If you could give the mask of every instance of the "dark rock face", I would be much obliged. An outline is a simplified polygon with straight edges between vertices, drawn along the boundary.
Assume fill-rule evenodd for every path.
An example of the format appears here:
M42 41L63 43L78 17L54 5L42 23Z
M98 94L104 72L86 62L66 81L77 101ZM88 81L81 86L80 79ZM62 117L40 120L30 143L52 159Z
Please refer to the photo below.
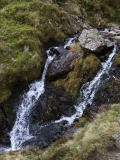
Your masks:
M31 130L30 131L34 137L31 139L23 143L22 146L33 146L35 145L41 147L46 147L52 143L56 140L60 138L61 138L63 129L62 125L53 123L48 123L44 124L40 126L36 125L35 127L35 125L31 126Z
M68 72L71 68L70 66L73 60L74 60L78 57L78 53L71 53L67 51L67 50L62 47L60 47L57 49L60 54L57 58L53 60L53 61L49 66L49 68L47 74L47 78L51 80L51 79L55 79L56 77L60 77L59 76L64 74Z
M53 56L54 54L57 55L61 54L60 46L59 48L57 47L51 47L49 50L49 55Z
M104 112L104 111L109 109L111 106L111 104L118 103L120 103L120 66L115 65L115 62L114 62L111 68L109 75L104 75L103 80L103 82L102 82L100 87L99 87L97 92L94 98L92 105L88 105L84 111L83 116L87 117L88 118L93 118L96 114L97 113L101 113L101 111Z
M101 87L101 92L100 89L96 95L95 100L94 98L94 103L97 105L99 105L107 103L107 104L120 103L120 91L119 93L120 89L120 82L115 80L114 78L111 78L107 85L105 87Z
M47 85L46 88L46 90L44 94L42 94L35 108L34 107L33 116L33 122L45 122L49 120L54 120L58 119L63 115L70 116L75 113L75 108L73 107L73 103L70 99L65 93L65 92L61 87L57 87L55 88L51 85Z
M0 144L5 145L3 144L7 145L5 144L9 145L10 143L8 132L9 130L9 125L5 116L3 112L3 110L0 106Z
M74 114L76 110L75 109L73 105L73 103L67 95L66 95L64 90L60 87L58 87L54 88L52 85L48 84L47 86L46 84L46 90L44 94L42 94L38 102L34 108L31 115L32 119L32 122L30 128L30 132L34 137L31 139L23 143L23 146L29 145L31 146L36 145L40 147L46 147L52 143L56 140L60 138L65 128L63 124L66 122L56 123L52 123L52 121L56 121L55 120L60 118L63 115L70 116Z

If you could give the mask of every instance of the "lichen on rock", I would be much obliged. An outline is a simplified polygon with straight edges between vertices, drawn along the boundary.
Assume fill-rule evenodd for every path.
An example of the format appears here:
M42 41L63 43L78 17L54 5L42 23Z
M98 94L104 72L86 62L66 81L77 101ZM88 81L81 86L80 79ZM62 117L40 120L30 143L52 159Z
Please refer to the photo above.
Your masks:
M91 51L96 52L100 52L104 49L106 45L105 41L102 36L98 34L98 30L94 29L92 29L88 30L84 29L81 34L79 38L78 37L81 46Z

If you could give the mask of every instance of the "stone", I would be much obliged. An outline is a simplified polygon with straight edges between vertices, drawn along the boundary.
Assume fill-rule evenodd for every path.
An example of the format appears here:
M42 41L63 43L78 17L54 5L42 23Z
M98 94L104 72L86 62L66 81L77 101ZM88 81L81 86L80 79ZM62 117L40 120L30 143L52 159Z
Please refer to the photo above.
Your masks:
M92 29L88 30L84 29L78 39L80 43L80 45L84 48L94 52L101 52L106 46L105 41L102 37L101 34L100 36L97 29Z
M99 31L99 34L103 36L104 38L104 36L108 36L108 32L103 31Z
M108 48L113 46L114 44L114 42L113 42L108 39L106 40L104 41L106 41L106 45Z
M22 146L33 146L46 147L48 146L56 140L61 138L63 130L64 130L64 126L63 128L62 125L53 123L45 123L47 124L40 125L34 129L33 130L34 126L33 128L34 125L30 127L30 132L32 132L33 138L30 139L25 141L26 142L23 142Z
M120 40L120 36L114 36L113 38L117 40Z
M117 35L118 34L114 31L110 31L109 33L108 31L108 37L113 37Z
M119 30L120 29L120 25L114 24L113 23L110 29L111 30Z
M114 31L118 34L116 35L120 35L120 30L115 29Z
M65 93L64 89L62 87L58 87L54 88L53 86L49 84L50 85L46 85L46 89L45 93L41 95L35 107L34 108L32 114L34 124L35 122L37 123L41 122L39 123L45 122L51 120L59 119L62 115L71 116L75 113L76 109L75 109L72 101Z
M60 50L61 47L57 48L59 47L51 47L49 50L49 55L53 56L54 55L58 55L62 53L63 52L65 52Z
M79 54L77 53L72 53L68 51L63 48L59 48L57 49L60 53L60 55L55 58L49 66L47 74L47 78L50 80L52 80L58 77L59 77L64 74L68 72L68 70L69 72L71 68L71 64L73 61L74 60L77 58L78 58Z

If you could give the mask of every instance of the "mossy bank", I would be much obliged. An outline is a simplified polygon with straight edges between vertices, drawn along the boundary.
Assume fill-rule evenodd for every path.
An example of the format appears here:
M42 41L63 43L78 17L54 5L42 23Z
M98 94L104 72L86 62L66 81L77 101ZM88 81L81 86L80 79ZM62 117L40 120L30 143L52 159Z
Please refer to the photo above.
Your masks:
M0 63L0 83L1 81L0 90L0 103L5 101L10 95L15 86L20 85L26 84L34 80L40 76L43 69L44 63L44 52L47 47L53 45L58 44L64 41L65 37L71 34L71 35L75 33L80 29L79 24L76 19L72 17L72 12L70 16L64 9L60 9L58 5L49 1L36 1L38 0L32 1L14 1L2 1L0 5ZM79 18L79 12L73 14L77 14Z

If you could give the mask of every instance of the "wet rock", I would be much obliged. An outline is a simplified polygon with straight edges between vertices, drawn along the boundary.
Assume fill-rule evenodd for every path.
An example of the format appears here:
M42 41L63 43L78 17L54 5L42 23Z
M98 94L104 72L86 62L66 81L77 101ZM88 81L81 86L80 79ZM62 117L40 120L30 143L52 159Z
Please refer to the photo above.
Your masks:
M9 125L5 116L0 106L0 144L6 145L10 144L9 136L8 133L9 129Z
M69 52L63 48L61 47L57 49L61 54L55 59L54 59L50 65L49 66L47 74L47 78L50 80L56 79L55 78L60 76L68 72L71 68L70 66L71 66L72 61L76 59L79 55L78 53L73 53Z
M113 30L116 32L119 37L120 35L120 28L119 30L117 29Z
M44 124L41 126L36 125L38 126L36 127L31 126L30 132L31 132L33 136L34 137L29 140L25 141L22 145L23 146L33 146L46 147L48 146L56 140L60 138L61 138L63 129L65 129L61 126L63 125L52 123L46 123L48 124Z
M56 87L55 89L52 85L47 85L46 88L46 90L44 94L42 94L32 113L33 113L33 122L36 123L41 122L45 122L51 120L59 119L62 115L70 116L74 114L75 112L75 108L73 107L73 103L70 98L66 95L64 90L60 87Z
M115 42L113 42L108 39L106 41L106 46L109 48L114 46Z
M53 56L54 54L57 55L61 54L61 53L58 49L58 47L51 47L49 50L49 55Z
M115 36L114 39L119 40L120 40L120 36Z
M106 77L103 84L101 84L100 88L99 88L93 101L93 105L96 106L101 106L103 104L110 104L119 103L120 101L120 91L119 93L120 87L120 73L116 70L118 69L114 70L113 69L113 73L110 73L111 77L110 79Z
M84 48L94 52L100 52L106 47L105 40L101 37L103 36L99 35L98 30L94 29L92 29L88 30L84 29L79 38L78 37L81 46Z
M114 31L110 31L108 34L109 37L112 37L117 35L118 34Z
M112 30L120 30L120 25L116 24L112 24L111 28L109 29Z
M61 46L57 48L57 50L61 55L66 54L68 53L66 49L62 46Z
M108 36L108 32L104 31L99 31L99 34L103 36L104 37Z

